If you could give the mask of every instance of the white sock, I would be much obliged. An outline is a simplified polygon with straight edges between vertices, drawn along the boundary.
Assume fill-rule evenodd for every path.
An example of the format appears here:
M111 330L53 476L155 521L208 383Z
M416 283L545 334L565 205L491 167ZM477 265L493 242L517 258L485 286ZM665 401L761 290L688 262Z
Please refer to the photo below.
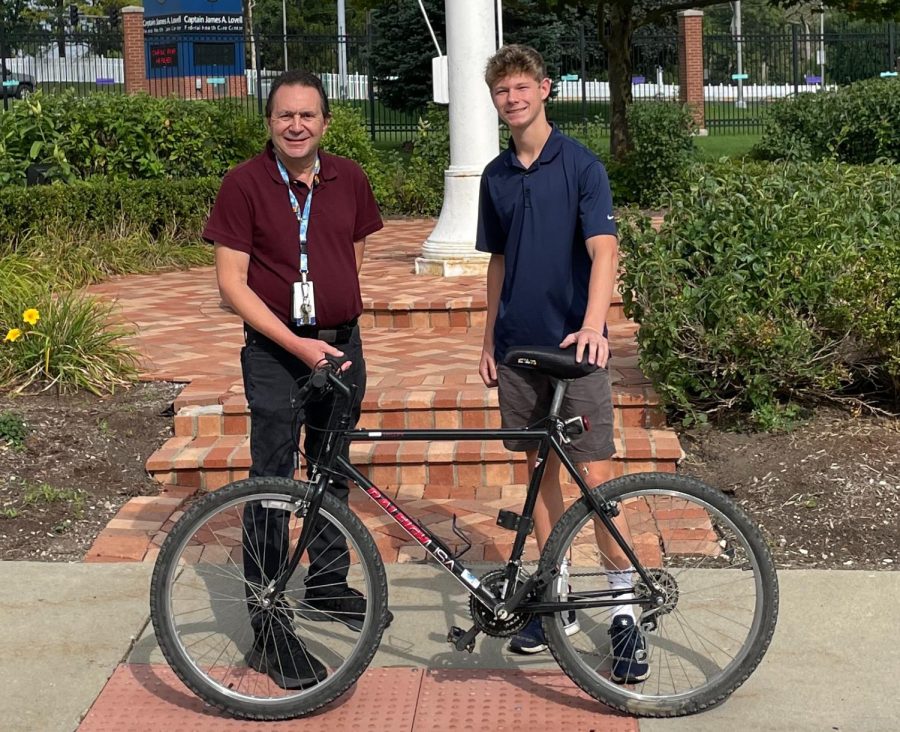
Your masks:
M608 570L607 576L610 589L614 590L621 589L630 589L633 585L633 576L634 572L633 568L618 570ZM612 608L612 612L611 619L619 615L627 615L636 622L635 605L630 604L616 606ZM634 595L631 591L617 596L618 599L633 599Z

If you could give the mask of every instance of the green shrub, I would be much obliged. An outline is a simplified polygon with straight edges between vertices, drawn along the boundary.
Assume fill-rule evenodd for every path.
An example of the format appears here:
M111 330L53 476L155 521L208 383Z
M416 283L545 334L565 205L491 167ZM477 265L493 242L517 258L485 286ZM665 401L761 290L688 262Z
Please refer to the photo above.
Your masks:
M322 144L323 149L334 154L349 158L358 163L367 174L376 199L383 210L393 210L397 206L395 159L389 155L379 153L375 148L368 131L365 126L365 121L359 109L343 104L336 104L331 107L332 118Z
M770 104L762 138L753 150L754 157L771 160L780 159L806 161L830 159L859 164L877 162L900 162L900 135L897 128L900 115L900 83L891 79L870 79L820 94L804 94Z
M685 106L666 102L643 102L630 105L627 112L628 122L632 138L633 148L622 163L610 161L609 169L614 199L619 204L634 203L644 206L656 206L664 194L683 180L693 155L693 137L695 126L692 116Z
M771 426L780 416L790 417L790 402L799 398L838 394L848 383L900 375L900 309L894 304L900 288L900 194L897 167L746 163L697 167L688 185L667 197L668 214L659 232L653 231L647 220L624 221L621 228L626 312L640 323L639 340L641 365L665 401L691 421L708 413L735 410L749 414L759 424Z
M210 102L145 96L95 94L80 97L71 92L44 96L37 93L0 116L0 184L24 184L28 165L39 165L46 179L70 182L95 176L134 179L147 179L220 176L234 165L258 152L265 139L265 130L260 118L248 114L239 104L227 101Z
M633 148L623 162L609 160L609 135L607 127L598 120L590 124L585 131L575 136L604 161L608 171L615 205L636 204L649 207L657 205L664 194L683 180L693 159L695 123L687 108L674 102L638 102L629 106L627 113Z
M439 213L443 202L444 190L444 173L450 164L449 117L447 108L432 104L428 108L425 117L419 119L417 134L412 154L404 172L398 203L400 210L407 215L435 216Z
M110 232L148 232L152 237L167 232L176 238L198 236L216 196L221 180L217 177L159 181L132 181L95 179L88 181L78 181L68 185L50 185L25 188L10 186L0 188L0 256L15 251L20 241L34 234L50 234L76 232L82 236Z

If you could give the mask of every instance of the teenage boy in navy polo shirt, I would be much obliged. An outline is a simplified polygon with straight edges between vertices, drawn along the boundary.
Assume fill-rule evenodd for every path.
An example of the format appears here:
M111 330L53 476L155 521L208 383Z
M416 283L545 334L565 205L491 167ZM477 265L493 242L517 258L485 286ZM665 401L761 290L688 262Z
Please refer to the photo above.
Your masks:
M250 412L251 476L293 476L298 439L290 397L297 383L327 356L347 357L345 381L358 385L354 422L358 417L367 379L357 319L363 310L358 277L367 236L384 227L366 175L356 163L318 150L330 120L329 102L318 77L303 71L287 71L274 81L267 102L265 120L271 136L264 152L230 171L225 177L203 236L215 245L217 280L223 299L244 319L245 345L241 353L242 374ZM296 635L290 609L263 610L256 598L287 558L287 511L256 504L244 511L244 575L255 642L246 661L285 689L307 688L324 679L328 671ZM303 598L293 598L317 620L335 620L359 631L366 605L365 597L347 585L348 551L345 539L330 523L323 522L309 548L310 565ZM318 456L332 410L343 411L343 397L332 394L330 399L306 405L304 452ZM349 489L345 480L334 478L327 489L346 503ZM295 311L293 300L299 296L306 311ZM298 286L312 281L313 289Z
M548 413L553 387L550 379L536 372L515 369L501 364L508 349L519 346L576 346L576 360L586 359L602 368L569 384L562 416L588 415L592 429L574 438L566 450L590 485L598 485L612 478L613 414L607 364L609 353L606 318L616 280L618 249L610 189L605 169L593 153L548 124L544 104L552 88L541 56L532 48L511 44L500 49L487 63L485 76L496 110L511 132L510 146L483 170L480 193L477 249L491 254L487 276L487 318L479 372L486 386L498 386L503 427L523 428ZM615 607L610 625L614 682L631 683L648 678L644 639L635 623L633 605ZM540 550L563 511L559 459L551 452L534 513L535 535ZM630 563L605 530L597 527L597 539L613 588L632 587ZM514 653L537 653L547 648L540 618L536 617L509 644ZM507 449L526 452L530 472L538 455L533 442L507 441ZM578 620L572 611L564 621L567 634L579 633ZM631 537L623 515L615 523L627 540Z

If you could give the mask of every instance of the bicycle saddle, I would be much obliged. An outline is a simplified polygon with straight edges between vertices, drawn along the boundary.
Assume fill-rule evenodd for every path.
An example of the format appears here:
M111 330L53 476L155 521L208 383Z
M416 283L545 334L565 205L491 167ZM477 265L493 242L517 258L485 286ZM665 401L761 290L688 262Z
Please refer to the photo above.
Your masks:
M511 367L536 370L553 377L561 379L575 379L592 373L598 369L597 364L590 364L587 359L587 348L583 355L581 364L575 361L576 345L564 349L537 346L512 348L507 353L504 360L504 364Z

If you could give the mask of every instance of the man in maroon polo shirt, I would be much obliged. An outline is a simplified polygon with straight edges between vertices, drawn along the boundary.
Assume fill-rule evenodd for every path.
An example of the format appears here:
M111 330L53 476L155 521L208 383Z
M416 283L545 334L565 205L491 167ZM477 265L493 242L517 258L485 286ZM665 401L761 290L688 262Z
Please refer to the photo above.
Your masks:
M266 104L266 123L271 137L263 153L234 168L225 177L202 237L215 244L216 271L221 296L244 320L245 346L241 353L242 374L250 412L251 476L293 476L299 437L290 398L298 382L327 356L346 358L345 380L358 385L354 424L358 417L367 379L357 319L363 310L358 277L367 236L384 227L366 175L355 162L318 150L330 119L328 100L318 77L303 71L287 71L274 81ZM257 504L244 511L244 574L255 644L247 656L248 665L267 674L283 689L307 688L324 679L328 672L296 635L291 610L263 610L257 599L260 589L272 579L288 555L287 512ZM339 621L360 631L365 610L365 597L347 585L348 549L342 534L323 520L309 549L310 564L302 606L314 619ZM320 453L331 413L346 408L341 395L334 396L306 406L304 452L314 457ZM328 490L346 503L349 488L345 481L333 479Z

